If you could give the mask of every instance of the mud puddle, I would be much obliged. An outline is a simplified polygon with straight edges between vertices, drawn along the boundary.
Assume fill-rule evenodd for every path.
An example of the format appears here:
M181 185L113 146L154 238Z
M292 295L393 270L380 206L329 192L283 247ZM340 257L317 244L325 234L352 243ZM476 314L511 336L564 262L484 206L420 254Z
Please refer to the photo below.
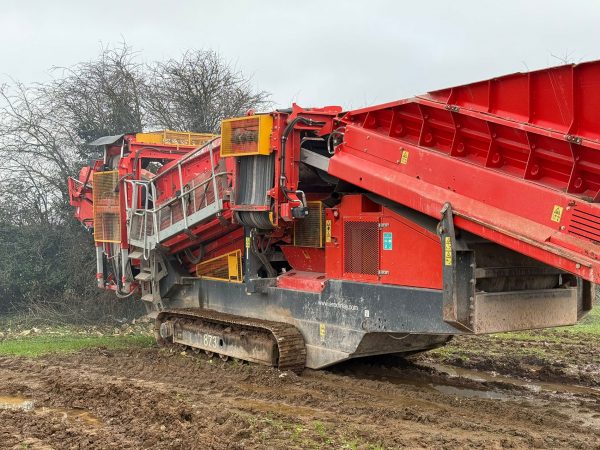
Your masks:
M466 398L476 398L498 400L510 400L512 396L493 389L487 389L479 386L475 387L469 387L459 386L449 383L441 383L438 379L434 380L428 373L417 373L413 370L403 373L402 369L391 369L383 373L369 372L360 376L366 375L370 379L392 383L397 385L412 386L421 389L438 392L447 395Z
M485 399L504 401L514 399L513 393L504 389L498 389L494 386L490 386L482 379L477 379L446 373L440 369L423 365L417 365L404 359L386 357L374 357L364 360L349 361L336 368L329 368L333 373L342 373L356 379L364 378L389 383L400 386L409 386L417 389L455 397Z
M520 388L524 388L535 393L546 391L553 393L590 396L595 397L600 397L600 389L596 388L571 384L566 384L547 382L525 380L498 374L491 372L486 372L434 363L420 362L416 367L423 367L435 370L437 372L446 374L451 378L462 378L481 383L499 383Z
M430 383L427 387L433 388L435 390L444 394L458 397L491 399L498 400L509 400L511 396L492 390L487 390L473 389L440 384Z
M586 402L595 402L600 400L600 389L591 387L553 382L531 381L493 373L428 362L413 363L407 360L391 359L387 357L382 359L374 358L364 361L350 361L339 369L332 368L332 372L343 373L356 378L364 377L374 380L413 387L456 397L485 399L502 401L530 399L537 394L557 395L575 400L585 398Z
M29 411L34 408L34 404L33 400L18 396L6 396L0 395L0 409L7 410L20 410Z
M477 381L456 373L418 365L410 360L393 358L353 362L339 368L316 371L307 370L302 376L281 376L280 372L260 366L207 363L152 349L112 351L109 359L103 351L93 350L70 355L50 356L40 359L0 359L0 395L21 395L4 402L13 406L34 402L32 411L0 411L0 448L22 448L24 443L33 448L140 448L155 450L174 450L185 448L245 449L366 448L600 448L599 396L586 394L572 395L540 392L499 382L497 376L487 381L484 374L475 373ZM42 408L75 405L102 418L101 427L90 426L85 421L88 415L76 409L75 416ZM511 400L495 399L498 395L509 396Z
M102 424L101 420L86 410L81 408L46 407L35 407L35 400L20 396L10 396L0 395L0 410L15 410L30 411L37 415L52 415L57 416L65 420L80 420L89 426L96 427Z

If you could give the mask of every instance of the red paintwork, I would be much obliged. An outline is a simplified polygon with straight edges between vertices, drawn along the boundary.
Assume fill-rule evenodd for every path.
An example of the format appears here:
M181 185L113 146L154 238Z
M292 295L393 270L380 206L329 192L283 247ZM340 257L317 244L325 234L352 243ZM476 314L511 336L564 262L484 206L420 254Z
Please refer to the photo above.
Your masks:
M284 245L280 247L289 264L294 270L298 271L321 272L325 272L325 250L320 248L302 247L297 247L290 245Z
M266 194L273 199L272 218L275 227L268 238L281 249L294 270L278 277L279 287L312 291L321 290L325 279L331 278L441 289L441 250L438 236L358 194L344 196L340 204L326 211L326 219L331 221L331 240L324 249L292 247L293 209L301 205L297 195L302 135L312 132L311 137L327 137L334 129L338 145L329 163L328 174L437 219L445 202L452 205L456 226L551 265L600 283L600 76L600 61L512 75L438 91L418 97L342 113L339 106L305 109L294 104L290 112L274 111L270 145L275 158L275 184ZM198 225L162 244L163 250L180 256L186 269L193 272L193 263L182 252L188 248L194 256L214 257L238 248L245 252L244 234L232 211L236 209L265 210L264 206L234 204L238 165L237 158L220 159L218 141L214 146L214 164L230 174L226 194L232 194L221 217ZM194 147L143 144L132 135L125 136L126 151L118 166L120 177L140 178L142 158L160 158L165 164L157 174L158 205L174 196L180 188L178 171L172 169L178 161L185 160L181 175L184 185L207 174L211 165L206 153L184 160ZM353 273L345 271L343 225L345 221L379 224L378 242L373 241L379 273ZM91 226L91 187L85 181L94 170L101 170L103 162L99 161L79 174L81 183L69 180L70 201L79 220ZM300 116L313 121L309 124L298 122L286 139L284 191L280 188L282 152L281 137L287 125ZM393 250L384 250L382 234L392 233ZM128 248L127 229L123 221L121 247ZM109 157L121 154L120 144L109 147ZM560 217L553 215L557 207L563 208ZM121 190L122 209L125 203L125 189ZM374 257L361 252L359 258Z
M74 217L89 229L93 226L93 216L92 185L93 171L91 167L86 166L81 169L79 175L79 179L71 178L68 179L69 203L74 209Z
M366 282L392 284L416 287L440 289L442 285L441 248L439 236L415 224L394 212L372 202L364 196L360 195L346 195L338 207L326 210L326 220L331 220L331 242L326 243L326 273L329 278L344 279ZM378 249L377 255L378 269L383 273L375 275L359 274L346 272L344 266L344 225L345 221L358 222L371 222L382 225L378 240L370 251ZM385 250L382 240L382 233L392 233L392 250ZM372 255L360 255L366 259Z
M322 108L302 108L293 103L291 114L279 112L273 113L274 119L273 132L271 136L271 146L274 152L281 156L281 137L288 123L300 116L318 122L324 123L324 125L308 125L298 122L287 138L285 161L285 171L286 179L285 186L290 192L288 196L297 201L289 202L281 191L277 182L270 194L275 203L275 211L279 211L274 218L274 224L279 225L279 218L286 222L292 221L292 207L297 207L300 203L294 193L298 186L300 155L301 131L314 130L319 137L328 134L334 125L334 120L343 110L338 106L329 106ZM281 168L278 159L275 165L275 180L279 180L281 175Z
M325 283L328 279L324 273L295 271L291 271L280 275L277 279L277 287L285 289L289 289L297 291L320 292L324 289Z
M204 246L204 256L207 260L223 254L231 252L238 249L244 252L244 232L243 228L239 227L237 229L221 237L212 241L208 241Z
M131 177L139 179L145 171L142 167L143 159L158 159L167 164L171 161L177 161L196 147L194 146L167 144L150 144L136 141L136 135L126 135L123 139L123 145L120 143L108 146L106 150L107 159L119 158L117 167L120 180ZM93 228L93 212L92 203L93 175L94 171L111 170L113 166L105 168L103 160L96 160L91 167L84 167L80 172L78 181L70 177L68 181L70 204L75 207L74 216L88 228ZM125 190L122 182L119 188L121 209L121 243L116 245L118 252L118 248L129 249L125 209L125 198L127 194L127 203L131 204L131 190ZM103 282L105 288L109 290L117 290L116 282L111 275ZM108 257L112 257L114 248L112 244L97 243ZM131 285L131 289L136 289L138 285L134 281ZM139 260L132 261L132 265L139 265ZM124 157L119 157L123 151ZM102 277L102 273L96 276Z
M556 267L564 269L595 282L600 282L600 245L600 207L596 202L600 188L600 112L600 61L574 66L567 66L505 77L431 93L426 96L349 112L340 122L345 128L344 140L330 161L330 174L437 218L444 202L450 202L457 216L456 225ZM559 223L551 220L555 205L564 208ZM407 164L402 164L402 151L408 151Z

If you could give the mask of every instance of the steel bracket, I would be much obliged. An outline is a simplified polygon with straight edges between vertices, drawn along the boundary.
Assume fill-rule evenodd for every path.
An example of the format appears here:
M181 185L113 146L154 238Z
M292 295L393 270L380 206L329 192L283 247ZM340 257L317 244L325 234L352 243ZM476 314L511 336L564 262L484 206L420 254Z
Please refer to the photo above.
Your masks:
M454 327L464 331L473 332L474 328L473 322L475 301L475 263L474 252L468 248L467 244L456 235L454 225L452 208L450 203L446 203L441 212L441 220L438 226L438 233L441 239L442 250L443 310L443 320Z

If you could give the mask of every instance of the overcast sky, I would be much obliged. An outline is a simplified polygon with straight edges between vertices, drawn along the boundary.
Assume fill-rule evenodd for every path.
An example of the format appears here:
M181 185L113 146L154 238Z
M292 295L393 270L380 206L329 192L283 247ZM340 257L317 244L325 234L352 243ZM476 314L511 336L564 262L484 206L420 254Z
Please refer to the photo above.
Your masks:
M600 1L501 0L409 1L374 0L350 1L303 0L289 1L237 0L187 1L131 0L76 1L58 0L47 1L0 0L0 74L25 81L46 80L51 66L66 66L97 56L101 44L115 44L124 39L148 61L176 56L188 49L216 49L226 59L253 77L253 82L257 87L271 92L277 105L284 106L294 101L303 106L339 104L347 108L355 108L402 98L432 90L514 72L560 64L555 55L579 62L600 58Z

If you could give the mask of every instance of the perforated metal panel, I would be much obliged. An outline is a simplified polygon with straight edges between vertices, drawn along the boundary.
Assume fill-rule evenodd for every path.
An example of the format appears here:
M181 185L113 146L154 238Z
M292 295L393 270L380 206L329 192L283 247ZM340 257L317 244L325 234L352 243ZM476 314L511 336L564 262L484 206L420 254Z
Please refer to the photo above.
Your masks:
M144 235L148 236L152 235L154 231L153 224L154 219L152 213L147 212L143 215L135 215L131 218L130 239L140 240L144 240ZM145 232L144 229L144 223L145 225Z
M379 226L378 222L352 221L344 221L344 272L377 276L379 269Z
M121 239L120 224L121 226L120 203L119 192L115 192L119 178L118 171L108 171L106 172L96 172L93 176L93 202L94 238L96 242L120 243Z
M320 248L324 247L324 212L323 203L320 201L309 201L307 206L308 206L309 213L307 217L294 221L294 245L298 246Z
M196 273L198 277L213 279L235 282L242 282L242 271L241 250L235 250L235 251L201 262L196 267Z

